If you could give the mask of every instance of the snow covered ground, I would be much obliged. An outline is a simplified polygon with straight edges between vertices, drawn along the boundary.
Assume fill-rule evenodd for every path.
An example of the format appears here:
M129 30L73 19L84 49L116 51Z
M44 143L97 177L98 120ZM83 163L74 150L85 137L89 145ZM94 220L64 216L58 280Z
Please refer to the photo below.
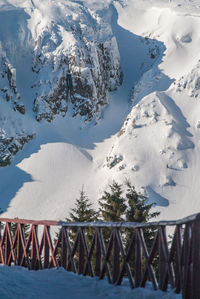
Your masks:
M132 290L127 286L114 286L107 283L107 281L100 281L95 278L91 278L73 274L61 269L34 271L28 271L27 269L18 267L12 267L2 266L0 269L0 278L1 282L0 289L0 298L5 299L20 299L24 298L29 299L34 299L38 298L45 299L78 299L82 298L87 299L92 299L96 298L101 299L132 299L130 298L138 299L180 299L182 295L177 295L172 292L165 293L160 291L154 291L149 288L145 289L137 288L139 289Z
M121 87L109 94L109 104L102 111L102 117L95 126L93 122L85 123L81 117L72 118L72 110L70 106L65 117L57 115L52 123L35 121L32 109L33 99L33 91L30 86L35 79L35 74L30 73L30 57L23 53L20 57L17 68L19 72L17 79L20 94L25 105L27 113L18 123L24 122L27 129L31 129L35 136L15 157L11 165L0 169L0 191L1 197L0 208L5 211L4 216L38 219L64 219L83 185L88 196L96 206L103 189L114 179L121 183L127 178L156 205L155 209L161 211L160 219L179 218L200 211L199 173L200 157L199 153L200 121L199 113L200 109L199 58L200 39L199 34L200 18L200 0L191 1L145 0L124 0L116 1L106 0L98 1L92 0L70 1L85 6L93 14L102 10L102 16L105 6L112 16L110 23L112 31L117 40L124 79ZM22 23L28 20L29 27L33 32L36 17L45 14L44 6L37 0L31 1L25 0L15 1L0 1L0 11L8 13L15 7L15 15L19 12ZM43 21L50 23L62 18L56 5L64 7L66 1L43 0L49 8ZM29 41L28 46L32 46L29 35L21 35ZM9 112L8 122L12 122L13 113ZM40 30L43 23L38 23L35 29Z

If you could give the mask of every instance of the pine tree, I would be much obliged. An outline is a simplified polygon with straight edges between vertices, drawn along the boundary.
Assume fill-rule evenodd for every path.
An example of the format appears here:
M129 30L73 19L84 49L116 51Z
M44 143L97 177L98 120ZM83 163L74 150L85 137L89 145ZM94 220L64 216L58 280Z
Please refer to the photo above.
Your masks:
M157 212L151 212L151 211L153 204L147 204L147 197L146 197L141 194L136 192L135 187L128 181L126 181L127 191L126 189L126 194L127 202L128 206L126 212L126 221L131 222L147 222L151 219L156 217L161 213Z
M122 185L117 183L118 182L113 181L113 183L109 185L109 191L104 191L104 192L103 196L99 199L99 207L100 205L99 211L99 215L102 220L106 222L121 222L126 220L124 220L125 212L126 208L125 199L122 195L123 194ZM111 228L104 228L103 231L104 240L107 245L109 242L112 230Z
M151 219L156 217L161 213L157 212L151 212L151 211L153 204L148 204L147 201L147 197L146 197L141 194L136 192L135 187L128 181L126 181L127 190L126 191L127 204L126 217L126 221L131 222L138 222L143 223L147 222ZM150 252L155 235L156 230L153 228L144 228L143 231L144 237L147 247L147 248ZM135 233L135 231L131 229L127 229L126 232L126 244L127 248L130 242L131 238ZM134 255L131 255L130 258L132 264L131 268L133 272L134 272L136 260ZM155 259L154 264L155 268L157 268L158 261L156 260Z
M113 183L109 185L110 191L111 192L106 191L105 190L103 195L99 201L100 208L99 210L100 216L103 221L112 222L119 222L124 221L123 217L125 214L126 207L125 200L122 196L123 191L122 189L122 185L118 184L117 182L113 181Z
M80 192L80 197L76 199L74 208L72 208L68 218L66 218L67 223L68 222L92 222L97 220L97 212L92 208L92 204L89 200L82 186L82 190ZM77 229L78 228L74 227L70 229L69 234L70 240L73 247L76 237L77 233ZM88 244L90 244L93 236L93 228L87 228L85 231L85 235L88 242ZM57 253L57 259L60 264L61 261L61 248L58 248ZM59 235L59 233L56 234L56 239L58 239ZM76 259L76 254L74 257L75 261ZM56 241L55 239L54 242Z
M126 217L126 221L129 222L138 222L143 223L147 222L151 219L156 217L161 213L159 212L151 212L151 211L153 204L148 204L147 201L147 197L146 197L141 194L136 192L135 187L128 181L126 181L127 190L126 191L127 204ZM154 238L155 230L153 229L144 229L143 231L147 246L149 248L151 247L153 238ZM130 238L130 233L128 233L127 237Z
M68 218L66 218L67 221L72 222L92 222L97 220L97 213L92 207L92 202L91 204L82 186L82 190L80 192L80 196L77 200L76 198L75 207L76 208L72 208Z

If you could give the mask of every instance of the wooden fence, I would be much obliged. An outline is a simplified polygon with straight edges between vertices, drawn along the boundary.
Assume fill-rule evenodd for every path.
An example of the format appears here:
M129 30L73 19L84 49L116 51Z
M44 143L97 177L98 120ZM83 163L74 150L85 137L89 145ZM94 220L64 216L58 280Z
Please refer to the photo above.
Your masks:
M145 287L147 281L151 281L154 289L159 289L165 291L171 287L177 293L181 293L184 299L200 299L200 213L177 221L165 221L141 224L139 223L107 223L103 222L91 223L74 223L51 221L35 221L29 220L0 218L0 225L1 230L0 237L0 263L7 265L18 265L26 267L33 270L44 269L54 267L63 267L67 270L79 274L88 275L93 277L96 276L102 279L106 276L110 283L120 285L124 278L128 279L131 288L140 287Z

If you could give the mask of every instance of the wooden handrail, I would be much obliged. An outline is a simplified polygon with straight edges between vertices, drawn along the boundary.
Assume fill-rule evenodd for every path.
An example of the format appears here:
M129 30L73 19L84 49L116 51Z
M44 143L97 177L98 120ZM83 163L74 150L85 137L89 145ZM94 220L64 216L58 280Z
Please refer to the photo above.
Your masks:
M142 223L134 222L105 222L101 221L93 222L69 222L58 220L60 221L52 220L32 220L16 218L0 218L0 222L16 223L27 224L42 225L55 226L76 227L103 227L134 228L145 228L163 226L172 226L181 224L185 224L189 222L191 222L195 220L199 214L198 213L176 220L168 220L153 222Z
M9 218L0 218L0 222L15 223L24 224L41 225L56 226L60 226L59 221L49 220L32 220L16 218L13 219Z

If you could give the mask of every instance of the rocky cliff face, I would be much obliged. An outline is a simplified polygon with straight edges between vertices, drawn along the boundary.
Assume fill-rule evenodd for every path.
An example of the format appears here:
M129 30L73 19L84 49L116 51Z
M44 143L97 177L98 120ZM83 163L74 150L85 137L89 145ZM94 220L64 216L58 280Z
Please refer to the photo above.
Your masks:
M25 107L21 99L21 97L17 89L16 82L16 70L9 61L7 57L6 58L6 54L3 50L1 44L0 45L0 96L1 100L9 102L13 109L18 111L22 114L25 114Z
M105 10L98 13L74 3L69 3L62 8L68 13L66 19L60 23L56 23L50 19L48 23L42 24L37 33L35 39L36 46L34 50L33 72L37 73L37 80L33 87L35 91L34 109L37 120L45 119L51 122L56 114L61 114L65 115L70 103L73 111L73 116L81 115L85 121L91 121L94 117L99 118L101 107L108 103L108 92L114 90L120 85L122 80L119 54L116 40L112 33L112 29L110 24L111 16L110 10ZM73 16L69 13L73 9Z
M16 76L16 69L12 65L7 57L0 44L0 107L1 111L0 118L0 166L6 166L11 163L13 157L19 150L23 148L24 144L33 138L34 134L32 133L28 133L23 126L23 116L25 113L25 107L21 98L20 94L17 89Z
M34 129L30 129L27 120L34 117L38 121L43 120L49 122L53 121L55 114L65 116L67 112L73 117L80 115L82 122L97 121L101 116L101 107L107 104L109 92L115 90L122 82L122 76L118 46L111 27L111 18L112 14L108 7L94 11L81 4L71 1L49 2L48 7L38 1L32 2L21 1L19 4L4 6L0 16L8 23L6 34L0 34L0 105L5 107L1 111L0 132L0 166L8 165L14 156L35 134ZM34 113L26 112L26 105L28 105ZM6 114L7 109L11 115ZM12 34L16 28L16 34ZM30 62L26 66L26 61ZM24 56L28 57L27 61ZM22 91L21 95L18 90Z

